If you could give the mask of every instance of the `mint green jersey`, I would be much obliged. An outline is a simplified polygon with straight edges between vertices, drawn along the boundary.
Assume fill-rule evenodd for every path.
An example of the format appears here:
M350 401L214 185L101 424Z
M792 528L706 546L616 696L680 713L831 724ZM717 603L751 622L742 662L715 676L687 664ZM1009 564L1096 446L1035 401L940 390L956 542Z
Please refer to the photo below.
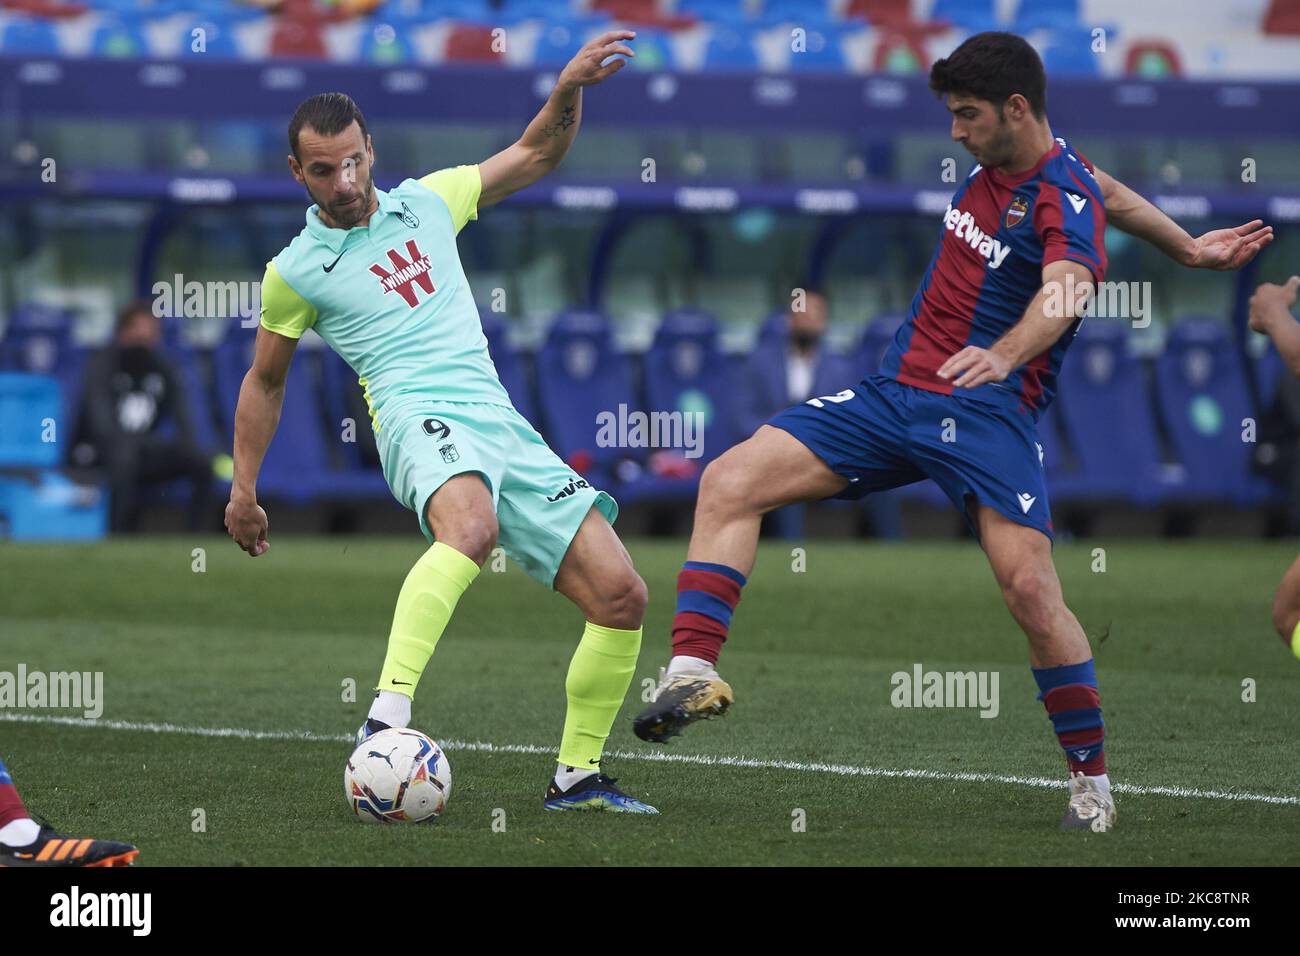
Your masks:
M261 290L261 326L294 339L311 327L353 368L363 386L376 432L412 405L431 402L469 402L508 406L512 405L490 359L477 308L459 259L455 237L468 220L476 219L481 182L478 166L459 166L404 181L389 192L375 188L379 206L366 225L345 230L325 226L313 204L306 214L306 228L268 264Z

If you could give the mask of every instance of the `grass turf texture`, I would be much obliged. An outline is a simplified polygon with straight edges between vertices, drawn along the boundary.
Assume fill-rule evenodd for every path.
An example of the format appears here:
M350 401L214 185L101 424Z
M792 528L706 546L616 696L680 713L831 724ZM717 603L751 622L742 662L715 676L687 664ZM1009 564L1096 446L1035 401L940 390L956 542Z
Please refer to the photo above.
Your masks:
M453 792L447 813L432 827L376 827L351 818L341 792L348 743L233 739L0 721L0 751L30 805L72 834L133 841L143 849L138 865L555 864L1294 864L1300 861L1300 806L1121 792L1115 833L1058 833L1066 791L1008 783L871 777L608 758L605 766L631 793L660 807L661 817L545 813L539 802L553 764L549 755L452 749ZM652 601L638 671L609 749L1064 779L1064 762L1028 669L1025 646L974 543L810 543L805 573L792 572L790 548L766 543L734 622L721 670L738 692L732 716L692 728L665 750L634 739L630 718L640 709L643 684L665 661L682 541L628 543ZM269 554L252 560L225 540L174 537L71 546L1 545L0 669L104 671L105 720L349 735L365 716L400 582L423 548L418 540L274 537ZM1116 783L1299 795L1300 665L1268 629L1272 590L1294 553L1288 546L1258 543L1114 541L1058 546L1056 556L1066 595L1096 650L1111 772ZM563 675L582 626L578 611L511 568L484 572L463 599L419 690L413 724L437 738L557 747L564 712ZM928 670L1000 671L1000 714L983 720L974 709L894 709L889 675L919 662ZM1106 573L1092 572L1094 546L1106 548ZM1257 681L1257 703L1242 702L1244 678ZM195 546L206 548L206 572L191 570ZM357 701L342 701L344 679L356 679ZM190 828L195 807L206 813L206 833ZM505 809L505 832L492 829L495 808ZM806 812L806 833L792 828L796 808ZM23 710L37 718L75 712Z

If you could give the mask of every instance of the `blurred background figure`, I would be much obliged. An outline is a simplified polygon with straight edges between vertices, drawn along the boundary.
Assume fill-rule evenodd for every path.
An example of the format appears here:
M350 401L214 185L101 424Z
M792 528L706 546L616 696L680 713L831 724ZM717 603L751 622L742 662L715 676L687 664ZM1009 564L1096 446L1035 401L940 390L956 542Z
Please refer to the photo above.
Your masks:
M742 379L741 425L743 437L747 437L777 412L819 395L832 394L850 387L874 369L856 368L851 357L831 350L826 341L830 318L829 300L824 288L807 281L796 284L788 310L773 315L760 333L760 338L745 364ZM875 535L895 539L902 536L900 508L895 497L877 494L863 501ZM806 506L795 505L773 511L765 523L771 533L786 540L803 538Z
M209 531L214 450L200 448L194 438L194 426L175 366L162 350L162 327L147 301L135 299L119 312L112 342L88 360L71 463L78 468L99 468L106 476L111 492L111 530L117 534L138 529L142 499L147 488L181 478L189 483L188 529Z

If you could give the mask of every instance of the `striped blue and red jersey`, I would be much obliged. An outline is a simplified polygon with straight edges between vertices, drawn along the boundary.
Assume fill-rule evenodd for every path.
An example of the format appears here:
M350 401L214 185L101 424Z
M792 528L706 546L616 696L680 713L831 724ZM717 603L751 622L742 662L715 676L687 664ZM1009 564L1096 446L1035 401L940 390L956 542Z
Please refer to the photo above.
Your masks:
M945 361L966 346L989 347L1021 320L1028 306L1042 285L1042 267L1065 258L1085 265L1099 284L1106 272L1104 199L1089 162L1060 137L1055 144L1031 170L1013 176L977 165L951 199L943 219L938 245L911 305L910 313L881 362L880 373L912 386L943 393L953 393L953 385L935 374ZM1075 322L1051 347L1011 373L1006 380L957 391L972 398L1025 408L1036 416L1053 400L1060 365L1079 324Z

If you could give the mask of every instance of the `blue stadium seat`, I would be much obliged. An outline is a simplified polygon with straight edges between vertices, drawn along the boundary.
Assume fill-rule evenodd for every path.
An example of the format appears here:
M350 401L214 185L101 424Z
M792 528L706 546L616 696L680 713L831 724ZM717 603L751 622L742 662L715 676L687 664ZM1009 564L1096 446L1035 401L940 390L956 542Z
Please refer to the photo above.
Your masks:
M0 377L0 468L51 468L60 464L61 444L57 441L44 441L46 419L61 422L63 401L58 381L50 376L18 372L1 372Z
M707 70L756 70L759 64L752 31L743 27L721 26L714 29L706 46L703 68Z
M0 344L0 370L16 371L51 377L58 383L62 396L63 415L59 420L59 434L62 441L71 441L76 432L76 420L83 383L87 352L72 342L72 315L60 309L28 304L17 309L10 318L4 339Z
M405 36L405 20L377 17L367 21L359 53L362 62L384 65L394 65L410 62L415 56ZM387 25L392 31L391 36L382 38L378 31Z
M650 411L703 411L705 424L701 465L721 454L738 440L735 424L735 384L730 377L730 369L718 345L718 328L715 316L700 310L685 309L667 313L658 329L651 347L646 353L643 362L646 408Z
M140 23L134 20L125 18L109 18L97 26L91 40L91 51L93 56L122 59L136 59L148 57L151 53L145 34Z
M312 350L299 347L291 364L278 428L264 460L258 483L259 491L300 505L322 498L341 499L384 497L388 494L383 478L372 471L342 471L331 468L320 413L322 394L317 385L318 362ZM233 419L242 380L251 363L255 333L235 326L214 352L214 375L217 395L228 442L233 445Z
M936 0L930 12L930 20L946 21L963 30L973 33L1002 29L997 18L995 0Z
M597 414L610 413L618 417L620 404L630 412L636 410L635 397L624 366L614 351L605 317L599 313L586 311L568 311L557 316L537 357L537 386L540 410L545 426L544 434L553 450L567 462L590 460L591 466L582 470L584 476L597 480L610 475L619 459L644 459L644 449L601 447L597 444Z
M180 52L181 58L213 58L236 59L241 56L233 31L236 22L224 16L208 15L194 20L186 25L182 33ZM194 50L196 39L194 30L203 29L203 51Z
M61 53L57 34L53 23L47 20L32 18L15 18L8 23L0 34L0 51L8 55L40 56L57 55Z
M1054 30L1078 30L1082 24L1080 14L1080 0L1021 0L1012 31L1022 36L1033 31L1045 29Z
M711 24L735 25L746 21L749 17L744 0L678 0L677 13L694 16Z
M1172 442L1186 470L1185 496L1198 500L1230 501L1248 505L1257 499L1258 487L1250 470L1250 445L1242 441L1242 420L1252 415L1251 403L1239 355L1226 325L1213 319L1195 318L1183 320L1170 331L1165 350L1156 363L1156 385L1161 411Z
M834 26L837 21L827 0L766 0L757 18L757 23L764 25L798 25L810 29L828 29Z
M1129 500L1141 506L1152 506L1180 489L1176 472L1162 465L1160 439L1142 364L1128 352L1126 327L1117 321L1093 318L1084 321L1064 361L1057 385L1060 422L1068 444L1078 458L1077 481L1062 489L1066 498Z
M789 69L791 73L812 72L843 72L848 68L842 45L842 31L834 26L811 26L806 27L805 49L799 52L791 52L789 60Z
M876 373L879 369L883 357L906 318L903 314L887 313L876 317L865 328L857 350L857 358L862 376Z
M1060 29L1053 31L1050 41L1041 52L1045 70L1049 76L1067 74L1071 75L1100 76L1101 55L1092 51L1093 38L1089 29ZM1108 34L1108 42L1113 42L1116 37Z
M480 306L480 313L484 334L488 342L489 353L500 379L517 411L537 428L538 419L537 412L522 355L510 345L507 335L507 324L502 315Z

